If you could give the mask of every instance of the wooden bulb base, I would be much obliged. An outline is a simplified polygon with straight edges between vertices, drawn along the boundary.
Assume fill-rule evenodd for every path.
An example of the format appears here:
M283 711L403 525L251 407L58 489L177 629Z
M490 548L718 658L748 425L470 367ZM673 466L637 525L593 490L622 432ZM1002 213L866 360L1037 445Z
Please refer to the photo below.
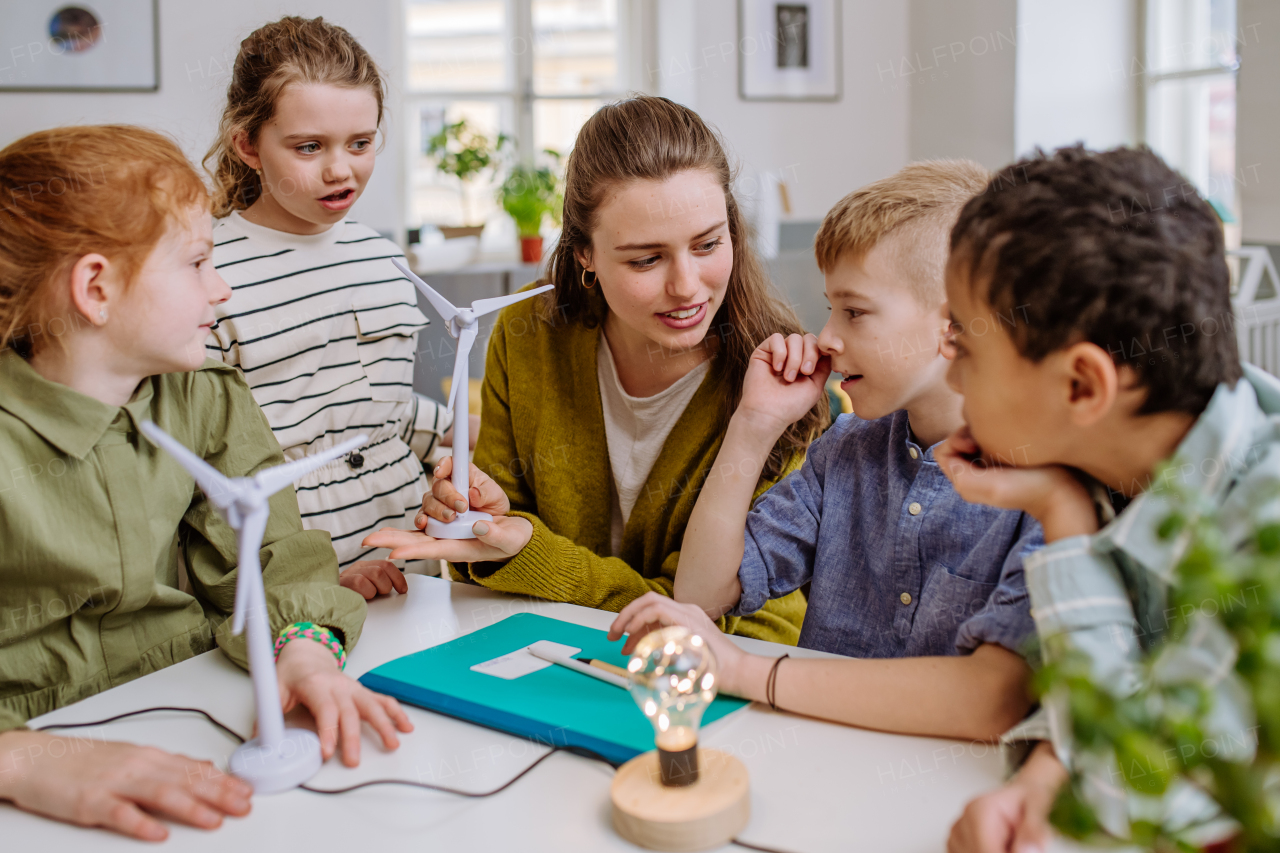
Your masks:
M699 779L690 786L666 787L661 782L659 761L657 751L645 753L629 761L618 770L611 787L613 825L623 838L648 849L664 851L696 851L720 846L737 836L747 825L750 815L749 774L740 760L718 750L698 749Z

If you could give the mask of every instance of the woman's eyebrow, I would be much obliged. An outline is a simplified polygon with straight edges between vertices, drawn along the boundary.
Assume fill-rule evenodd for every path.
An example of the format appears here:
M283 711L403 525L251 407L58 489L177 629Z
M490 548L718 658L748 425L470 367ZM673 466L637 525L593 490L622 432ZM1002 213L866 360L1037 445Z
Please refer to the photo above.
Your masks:
M631 251L650 250L662 248L667 244L661 243L649 243L647 244L628 244L615 246L615 251ZM690 242L696 241L721 228L726 224L727 220L716 223L709 227L692 238Z

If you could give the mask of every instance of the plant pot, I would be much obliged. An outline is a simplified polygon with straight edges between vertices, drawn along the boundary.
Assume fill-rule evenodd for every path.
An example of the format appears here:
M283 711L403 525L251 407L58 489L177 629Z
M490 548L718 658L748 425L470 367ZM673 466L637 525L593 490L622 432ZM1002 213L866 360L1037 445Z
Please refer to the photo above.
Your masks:
M538 263L542 260L543 242L543 238L540 236L532 237L521 237L521 254L523 263Z
M478 237L483 233L484 225L476 226L437 226L446 240L473 236Z

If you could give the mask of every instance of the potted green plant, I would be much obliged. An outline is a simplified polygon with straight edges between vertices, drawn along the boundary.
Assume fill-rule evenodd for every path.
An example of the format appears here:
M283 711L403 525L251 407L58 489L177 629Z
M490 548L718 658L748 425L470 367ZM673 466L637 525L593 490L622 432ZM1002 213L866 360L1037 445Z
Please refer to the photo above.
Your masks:
M473 180L487 170L494 168L498 155L509 139L505 134L499 134L496 141L471 126L464 118L455 123L444 125L440 131L427 140L426 153L435 159L437 170L458 179L461 185L461 198L464 221L463 226L439 226L446 239L465 236L478 236L483 230L483 224L475 224L468 191Z
M499 200L503 208L515 221L521 242L522 261L526 263L541 262L543 241L539 230L549 216L554 224L559 225L563 206L563 198L559 173L560 153L547 148L543 153L553 160L554 166L536 166L518 163L512 166L498 191Z
M1118 694L1111 685L1092 676L1087 660L1067 657L1042 669L1036 676L1037 692L1069 710L1075 759L1071 783L1061 791L1052 813L1053 824L1066 835L1085 841L1136 844L1147 850L1255 853L1280 849L1280 523L1266 520L1253 525L1243 546L1236 547L1212 512L1198 510L1194 496L1174 494L1171 512L1155 533L1183 548L1165 613L1168 624L1161 638L1144 653L1138 691ZM1122 789L1131 802L1149 804L1174 789L1216 803L1220 815L1189 823L1148 807L1143 818L1130 816L1122 838L1108 824L1105 805L1097 802L1080 767L1109 768L1111 787ZM1215 709L1215 695L1208 684L1232 678L1251 718L1223 727L1225 708Z

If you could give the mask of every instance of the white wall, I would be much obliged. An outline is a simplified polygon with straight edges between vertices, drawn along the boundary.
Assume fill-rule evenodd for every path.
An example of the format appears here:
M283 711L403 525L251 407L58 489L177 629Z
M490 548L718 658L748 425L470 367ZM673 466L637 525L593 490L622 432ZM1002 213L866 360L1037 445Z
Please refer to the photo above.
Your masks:
M1280 105L1280 4L1273 0L1239 0L1238 19L1241 58L1237 94L1237 174L1243 176L1243 184L1237 186L1241 195L1243 238L1245 242L1280 244Z
M783 220L818 221L842 196L868 182L891 173L907 163L908 91L877 75L877 66L888 66L906 51L907 16L905 3L876 0L843 0L843 95L838 102L745 102L738 95L737 0L660 0L657 78L647 87L691 107L718 128L748 173L781 172L790 192L793 209Z
M991 169L1007 164L1014 157L1014 80L1020 32L1017 16L1017 0L910 0L909 48L894 58L898 66L890 73L897 84L910 91L910 160L945 157L968 157Z
M1081 141L1091 148L1102 149L1138 142L1137 112L1140 77L1136 76L1138 51L1139 0L1017 0L1018 42L1015 106L1015 149L1020 157L1039 145L1047 150Z
M163 0L160 5L161 90L154 93L0 93L0 147L34 131L56 126L89 123L124 123L148 126L172 134L192 161L199 162L212 142L239 42L261 24L288 14L319 15L350 30L388 74L391 83L398 86L399 48L398 0L361 0L357 4L340 0L308 0L304 3L273 0L222 0L216 3L199 3L188 0ZM368 188L354 210L353 217L402 240L403 214L398 115L389 116L387 140Z

